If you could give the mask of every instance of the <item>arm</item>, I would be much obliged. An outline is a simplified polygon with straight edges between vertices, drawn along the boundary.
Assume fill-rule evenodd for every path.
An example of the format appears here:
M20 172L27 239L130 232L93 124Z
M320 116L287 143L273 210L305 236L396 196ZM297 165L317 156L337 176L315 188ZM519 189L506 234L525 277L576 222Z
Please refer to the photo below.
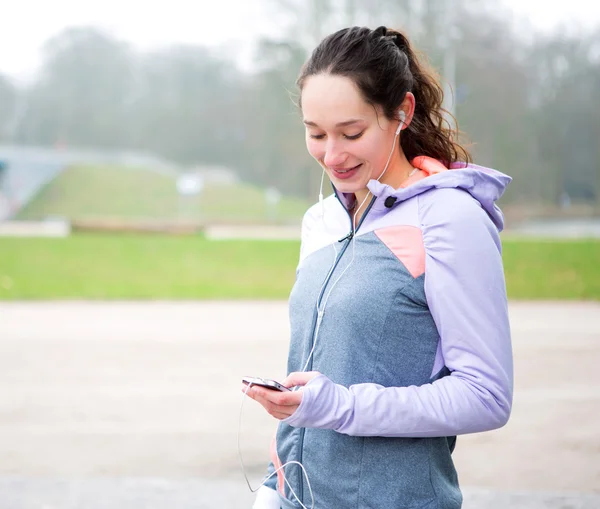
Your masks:
M503 426L509 418L512 401L513 368L506 295L498 232L483 209L466 192L449 189L419 197L422 201L420 210L426 257L425 289L428 303L439 333L443 358L452 375L422 386L386 388L375 384L359 384L346 388L335 384L323 375L315 377L304 387L299 409L284 421L292 426L326 428L350 435L363 436L420 437L446 436L490 430Z

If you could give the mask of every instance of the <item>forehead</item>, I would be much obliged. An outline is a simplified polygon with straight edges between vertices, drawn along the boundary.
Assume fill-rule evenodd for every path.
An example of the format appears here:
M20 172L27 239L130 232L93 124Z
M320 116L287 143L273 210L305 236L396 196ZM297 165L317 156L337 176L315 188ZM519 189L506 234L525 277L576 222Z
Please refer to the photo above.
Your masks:
M319 74L308 78L304 84L301 95L302 111L305 119L319 124L343 121L349 117L362 117L369 119L376 116L373 107L364 100L358 88L350 78L325 74Z

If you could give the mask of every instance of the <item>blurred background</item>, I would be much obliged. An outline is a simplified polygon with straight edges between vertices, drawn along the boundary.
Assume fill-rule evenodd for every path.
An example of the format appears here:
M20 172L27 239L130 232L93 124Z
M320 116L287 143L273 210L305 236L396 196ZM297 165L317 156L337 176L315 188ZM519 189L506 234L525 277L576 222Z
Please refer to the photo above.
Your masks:
M596 375L600 355L600 2L537 0L229 0L213 1L19 0L3 10L0 34L0 509L185 509L251 507L253 496L245 484L238 455L238 439L251 484L257 488L264 473L275 422L249 401L240 416L239 379L245 375L283 379L289 329L286 302L295 277L302 214L317 199L321 170L306 152L295 79L303 62L322 37L347 25L387 26L403 30L441 76L448 110L454 114L476 163L498 169L515 178L500 203L507 219L502 241L515 360L515 399L511 421L499 431L460 437L455 457L467 509L599 509L600 503L600 382Z
M447 107L455 115L477 163L499 169L515 178L502 201L509 227L521 227L526 220L571 218L592 226L600 214L600 99L600 8L579 2L437 0L357 2L352 0L276 0L201 2L194 8L179 0L148 6L134 0L78 3L62 0L43 6L28 0L11 9L10 22L0 37L0 219L40 219L59 216L72 220L108 218L176 219L206 223L297 223L307 205L314 203L321 173L305 151L300 114L294 104L298 70L313 48L324 35L347 25L386 25L404 30L441 75L447 94Z

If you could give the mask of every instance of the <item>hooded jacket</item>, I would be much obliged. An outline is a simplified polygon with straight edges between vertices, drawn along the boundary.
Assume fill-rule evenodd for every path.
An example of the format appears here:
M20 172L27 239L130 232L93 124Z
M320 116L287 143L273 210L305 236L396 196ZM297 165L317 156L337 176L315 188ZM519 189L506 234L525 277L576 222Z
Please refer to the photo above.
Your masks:
M291 461L302 463L309 478L316 509L354 508L359 509L460 509L462 499L451 455L458 435L503 427L510 415L513 386L512 352L499 233L503 227L503 215L495 203L511 179L500 172L479 166L454 164L449 170L433 158L419 157L411 162L417 170L398 190L372 179L367 185L373 197L354 232L348 210L353 196L336 193L308 210L303 220L300 260L289 302L291 332L288 371L317 371L321 373L303 388L302 402L294 414L280 423L269 469ZM290 487L307 508L312 506L311 491L299 465L292 463L266 481L266 486L279 491L282 509L301 508Z

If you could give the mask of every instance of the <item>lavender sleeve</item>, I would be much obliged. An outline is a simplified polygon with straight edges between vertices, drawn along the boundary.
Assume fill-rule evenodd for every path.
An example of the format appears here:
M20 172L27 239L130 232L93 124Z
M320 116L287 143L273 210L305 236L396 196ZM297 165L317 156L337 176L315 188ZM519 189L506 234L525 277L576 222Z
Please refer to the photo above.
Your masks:
M483 208L466 192L454 189L444 189L419 196L419 213L426 255L425 291L428 304L439 333L443 364L451 371L450 375L422 386L388 387L367 383L342 387L321 374L304 387L301 405L295 413L284 421L293 426L331 429L353 436L420 437L448 436L485 431L501 427L507 422L511 411L513 384L512 354L505 285L499 233Z

